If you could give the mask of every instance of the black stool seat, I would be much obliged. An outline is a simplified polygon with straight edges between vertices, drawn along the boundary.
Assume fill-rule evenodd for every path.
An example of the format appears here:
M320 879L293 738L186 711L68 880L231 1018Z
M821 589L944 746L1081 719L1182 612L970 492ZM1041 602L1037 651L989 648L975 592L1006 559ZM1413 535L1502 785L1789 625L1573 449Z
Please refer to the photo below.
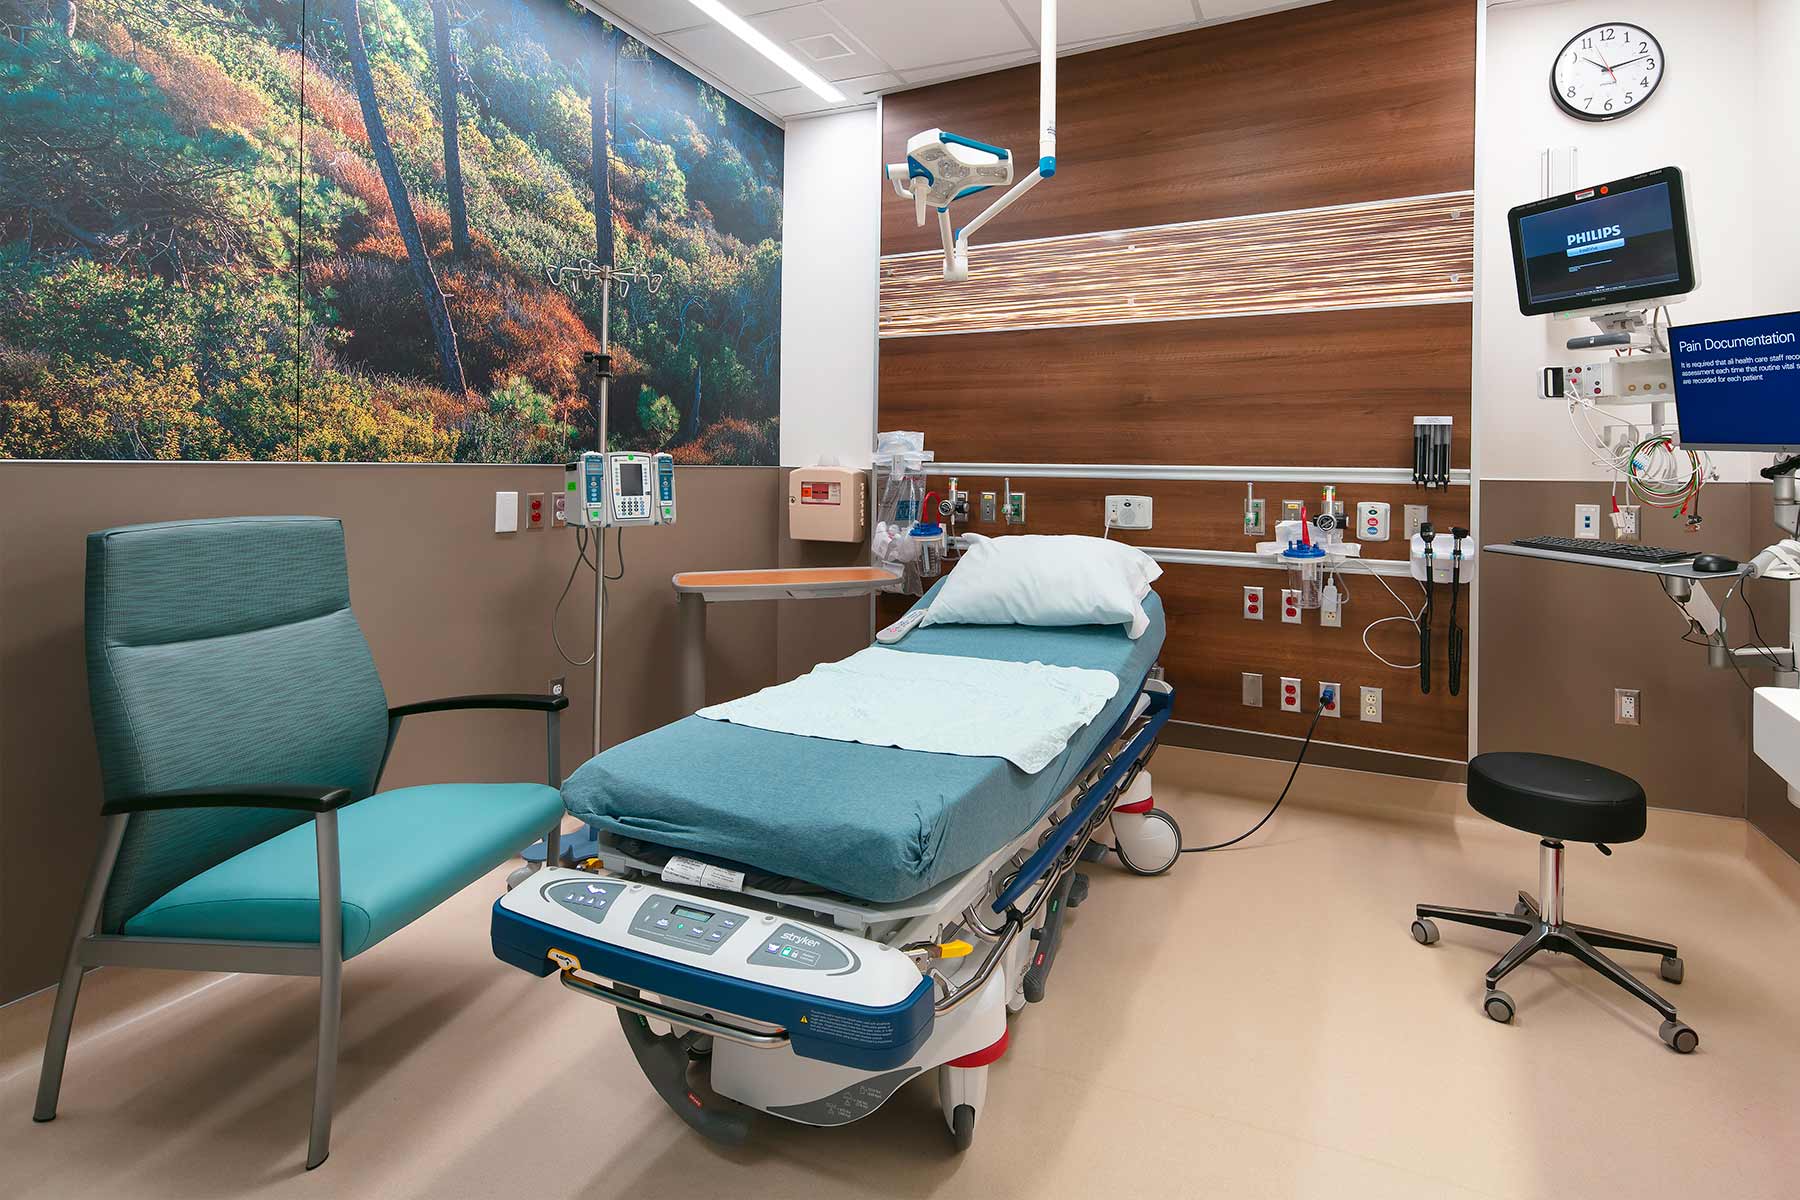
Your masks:
M1469 762L1467 788L1470 805L1481 814L1500 823L1553 840L1598 843L1623 843L1642 837L1646 826L1646 796L1640 785L1630 777L1594 764L1545 754L1508 752L1480 754Z

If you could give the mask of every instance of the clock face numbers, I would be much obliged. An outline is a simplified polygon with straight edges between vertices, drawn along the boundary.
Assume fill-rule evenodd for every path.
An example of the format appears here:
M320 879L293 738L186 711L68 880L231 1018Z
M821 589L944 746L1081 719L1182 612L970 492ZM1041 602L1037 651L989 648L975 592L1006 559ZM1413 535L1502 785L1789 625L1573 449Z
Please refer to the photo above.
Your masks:
M1557 57L1551 73L1551 89L1560 108L1576 118L1589 121L1615 120L1642 107L1660 84L1665 67L1663 49L1655 37L1642 28L1629 23L1619 22L1594 26L1571 39Z

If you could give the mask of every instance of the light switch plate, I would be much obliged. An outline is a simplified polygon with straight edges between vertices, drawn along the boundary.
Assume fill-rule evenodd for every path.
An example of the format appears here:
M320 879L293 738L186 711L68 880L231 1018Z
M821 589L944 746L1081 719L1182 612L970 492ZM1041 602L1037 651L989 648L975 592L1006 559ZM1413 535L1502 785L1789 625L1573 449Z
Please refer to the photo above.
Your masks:
M519 531L519 493L514 490L495 493L494 532L499 533L509 533Z
M1429 509L1427 505L1415 504L1406 504L1404 508L1404 525L1405 537L1409 540L1418 534L1421 525L1429 519Z
M1263 707L1263 678L1261 674L1245 672L1242 676L1242 704L1247 707Z

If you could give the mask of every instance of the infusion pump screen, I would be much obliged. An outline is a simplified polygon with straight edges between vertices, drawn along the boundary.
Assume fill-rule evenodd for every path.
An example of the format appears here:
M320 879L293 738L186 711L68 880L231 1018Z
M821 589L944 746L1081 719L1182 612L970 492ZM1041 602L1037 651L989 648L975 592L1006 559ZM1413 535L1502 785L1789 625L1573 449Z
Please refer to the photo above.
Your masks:
M628 496L642 495L647 493L645 466L637 463L620 463L619 468L619 483L621 495Z
M1524 257L1525 304L1532 306L1551 304L1577 306L1589 298L1600 299L1615 293L1676 288L1684 276L1676 235L1674 203L1668 183L1658 183L1519 218L1517 232L1519 251Z

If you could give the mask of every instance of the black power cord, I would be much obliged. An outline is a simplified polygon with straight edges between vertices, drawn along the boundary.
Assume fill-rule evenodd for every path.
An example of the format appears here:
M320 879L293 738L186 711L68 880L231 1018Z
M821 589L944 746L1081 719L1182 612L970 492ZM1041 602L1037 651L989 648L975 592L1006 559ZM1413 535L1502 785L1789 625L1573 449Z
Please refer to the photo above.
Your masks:
M1327 696L1321 696L1321 700L1306 734L1289 776L1279 796L1267 813L1251 828L1229 840L1205 846L1185 847L1180 850L1181 854L1208 852L1229 847L1245 840L1257 832L1273 817L1284 801L1302 763L1326 706ZM1341 697L1335 693L1328 693L1333 703L1341 704Z

